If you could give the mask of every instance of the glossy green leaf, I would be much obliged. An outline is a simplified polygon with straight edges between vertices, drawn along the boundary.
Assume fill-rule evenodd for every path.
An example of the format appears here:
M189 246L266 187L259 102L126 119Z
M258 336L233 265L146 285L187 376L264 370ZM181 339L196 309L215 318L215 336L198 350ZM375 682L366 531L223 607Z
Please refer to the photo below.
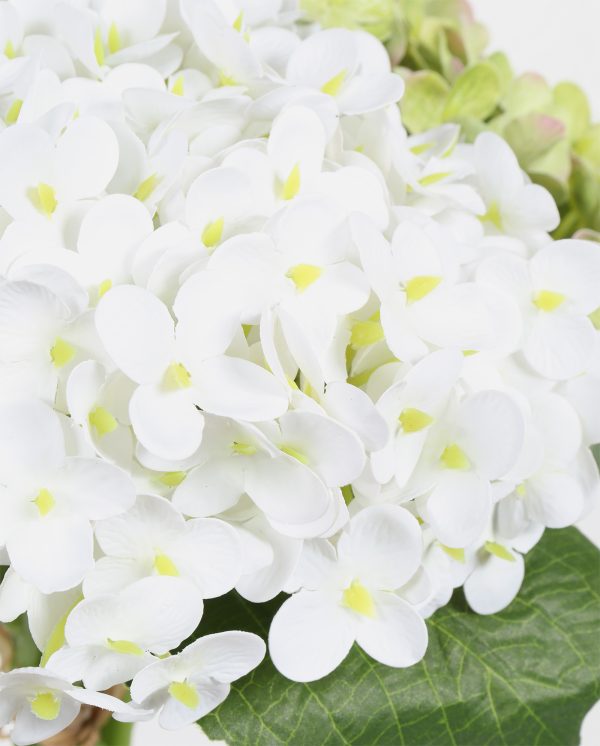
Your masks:
M493 65L483 62L472 67L463 72L455 81L443 112L443 117L446 121L459 120L470 117L483 120L492 114L500 100L501 92L500 80Z
M267 659L257 670L234 685L226 702L199 722L209 737L224 739L233 746L322 745L350 744L392 746L482 746L489 743L516 746L578 746L581 719L600 696L600 646L597 641L600 625L600 552L575 529L548 531L538 546L528 555L526 581L518 598L502 613L481 618L468 610L461 594L429 620L430 645L423 663L403 671L379 665L355 647L342 666L328 678L309 684L293 683L281 677ZM209 603L200 630L201 634L238 627L266 635L270 619L282 599L263 605L249 605L234 593Z

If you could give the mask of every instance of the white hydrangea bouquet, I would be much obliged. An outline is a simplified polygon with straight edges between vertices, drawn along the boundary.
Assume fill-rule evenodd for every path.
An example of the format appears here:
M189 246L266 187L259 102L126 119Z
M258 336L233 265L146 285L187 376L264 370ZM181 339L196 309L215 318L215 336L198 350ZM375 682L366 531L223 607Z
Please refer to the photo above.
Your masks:
M0 721L16 746L45 742L61 732L75 745L82 704L114 712L102 743L122 743L131 722L155 718L169 731L199 721L209 735L236 744L373 744L576 743L578 724L598 693L597 552L575 531L543 533L575 523L599 499L600 479L590 446L600 441L600 245L580 239L551 240L560 216L549 192L528 180L506 142L487 131L468 144L453 123L409 137L397 109L405 87L382 44L368 32L307 24L293 0L1 0L0 5L0 556L0 620L13 647L0 676Z

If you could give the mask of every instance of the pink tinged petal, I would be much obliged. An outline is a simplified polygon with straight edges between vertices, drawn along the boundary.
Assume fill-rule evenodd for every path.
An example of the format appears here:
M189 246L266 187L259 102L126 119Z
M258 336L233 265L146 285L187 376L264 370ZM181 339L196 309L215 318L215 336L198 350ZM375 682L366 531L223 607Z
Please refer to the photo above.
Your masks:
M325 515L330 505L331 497L326 487L316 474L292 456L283 455L273 458L256 455L248 466L246 478L246 492L270 520L288 524L309 524Z
M177 509L186 515L196 517L205 517L218 514L234 506L238 501L244 492L244 479L240 463L230 458L215 458L191 470L184 481L176 488L172 500Z
M573 524L580 518L584 507L584 496L581 485L577 479L571 475L559 472L543 472L530 479L525 483L525 498L527 505L527 512L530 519L550 528L563 528Z
M128 376L139 383L152 383L160 381L162 376L173 360L174 346L174 324L166 306L149 291L130 285L124 285L109 290L102 298L96 310L95 318L97 331L108 353L118 367Z
M288 397L286 389L272 374L254 363L240 358L221 356L205 361L191 372L196 390L195 394L197 403L201 408L211 413L253 422L264 421L278 417L286 411L288 404Z
M88 520L78 515L53 514L52 510L47 516L36 517L23 524L8 537L7 546L12 566L21 577L44 593L52 593L69 589L80 583L86 573L93 565L93 534Z
M168 390L161 384L139 386L131 398L129 406L129 413L133 429L139 441L150 453L162 458L175 461L186 459L196 451L201 443L204 424L204 416L195 406L193 397L196 392L190 393L191 389Z
M61 470L52 478L52 488L64 499L68 501L69 509L84 516L90 520L104 519L124 512L135 503L135 486L130 476L122 469L99 459L67 458Z
M476 540L485 528L491 515L492 505L490 483L472 472L456 472L446 471L427 499L426 508L428 520L437 538L444 544L450 547L464 547Z
M342 607L331 596L318 591L301 591L285 601L273 618L269 633L269 652L274 665L285 677L298 682L313 681L322 678L332 672L347 657L355 638L355 622Z
M458 434L456 439L479 474L491 481L503 477L515 464L521 452L524 438L524 421L518 406L508 395L497 391L482 391L467 399L461 406L457 415L458 427Z
M538 311L524 343L523 352L528 363L541 375L554 380L562 380L574 377L584 372L589 365L596 341L596 332L590 320L586 317L564 314L559 311L550 312Z
M59 140L56 149L56 186L58 199L74 200L98 196L109 183L117 168L119 157L118 141L112 129L103 121L94 117L81 117L73 121Z
M339 559L367 586L378 589L393 590L403 585L413 576L420 564L422 553L422 533L416 518L404 508L391 505L367 507L354 516L341 535L337 546Z
M51 471L59 467L64 459L65 453L63 433L58 415L47 405L39 401L32 400L24 402L15 402L3 405L0 409L0 471L6 480L12 475L17 479Z
M517 595L524 577L524 563L523 558L518 552L511 552L515 561L510 561L498 557L490 553L479 563L464 584L464 589L466 600L474 611L480 614L494 614L507 607Z
M374 618L363 618L357 627L356 636L357 644L374 659L386 665L398 668L404 668L415 664L421 660L425 654L428 642L427 628L421 615L408 603L394 594L379 592L373 594L375 609Z

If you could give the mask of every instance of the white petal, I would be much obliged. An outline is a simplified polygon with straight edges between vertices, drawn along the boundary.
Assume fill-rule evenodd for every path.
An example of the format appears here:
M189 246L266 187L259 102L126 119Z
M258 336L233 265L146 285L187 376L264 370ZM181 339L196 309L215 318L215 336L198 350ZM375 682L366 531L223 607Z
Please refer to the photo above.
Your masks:
M355 432L362 440L367 450L376 450L383 447L388 435L386 423L375 407L368 395L360 389L344 382L340 381L328 383L323 400L323 405L329 415L341 422Z
M342 662L349 652L355 639L352 621L333 598L318 591L301 591L285 601L273 618L269 633L269 653L276 668L286 677L294 681L304 682L317 680L332 672Z
M523 350L526 359L537 372L545 377L557 380L572 378L586 371L595 343L596 333L592 324L586 317L560 313L560 310L552 312L539 311L534 318L532 326L525 340Z
M192 371L192 377L197 393L196 399L199 406L210 413L231 417L252 422L267 420L277 417L287 410L288 402L287 392L284 386L269 372L257 365L244 359L224 356L208 359Z
M9 567L0 586L0 621L5 622L11 622L21 614L27 611L30 595L30 588L17 574L13 568Z
M73 121L59 140L56 149L56 162L57 196L59 200L81 199L98 196L106 187L116 170L119 157L118 141L112 129L103 121L94 117L80 117Z
M16 402L0 407L0 471L6 480L13 473L18 480L33 474L48 472L60 466L65 456L63 433L58 416L51 408L42 402L33 400L25 402Z
M127 473L118 467L99 459L67 458L61 470L54 478L52 486L62 498L68 501L70 508L91 520L103 519L126 511L135 502L135 485Z
M366 508L353 517L338 541L338 556L367 586L379 589L393 590L405 584L415 573L421 562L422 550L422 539L421 530L415 517L404 508L391 505L380 505Z
M191 725L215 708L225 700L231 690L229 685L202 681L194 685L199 697L198 707L192 709L181 703L172 697L167 700L159 716L159 723L162 728L168 731L175 730Z
M510 604L519 591L524 575L524 565L523 558L518 552L511 552L516 561L510 561L497 557L490 553L478 565L466 581L464 585L464 591L467 601L473 610L480 614L493 614L500 611Z
M495 391L482 391L467 399L461 406L457 417L459 425L459 433L457 441L473 463L478 473L490 480L498 479L504 476L515 464L523 446L524 434L524 422L519 407L508 395Z
M174 561L179 573L193 580L199 588L203 598L211 598L223 595L233 588L240 576L240 550L235 530L223 521L209 518L201 518L186 522L186 532L171 548L165 547L168 556Z
M327 511L331 501L328 490L315 473L295 459L282 453L280 457L273 458L254 456L248 467L246 483L246 492L258 506L272 520L286 524L308 524L321 518Z
M202 637L184 649L179 656L182 665L193 674L209 677L221 683L230 683L244 676L258 666L265 656L266 650L265 644L261 638L254 634L240 631L228 631Z
M307 464L318 474L328 487L343 486L355 480L362 472L365 462L364 450L358 438L347 428L337 423L333 419L310 412L290 411L283 415L279 420L282 444L297 450L307 459Z
M133 429L140 443L151 453L162 458L176 461L186 459L196 451L201 443L204 424L203 414L194 407L194 392L190 389L165 390L162 384L156 385L142 385L137 388L130 400L129 412Z
M50 593L66 590L79 584L93 564L93 534L88 520L76 515L52 515L52 510L49 515L33 519L21 525L19 529L13 532L8 539L7 546L12 566L21 577L44 593Z
M45 720L37 717L32 711L28 702L21 707L17 715L14 727L11 732L11 739L15 746L24 746L37 743L50 738L66 728L76 717L80 709L80 704L58 692L54 693L60 698L60 709L56 718L52 720Z
M82 222L77 243L78 252L89 268L90 280L98 284L107 280L122 281L129 277L130 267L133 252L144 239L152 233L153 229L152 219L148 211L140 201L129 196L120 194L106 197L95 204L87 213Z
M492 505L489 482L471 472L461 473L446 472L442 477L427 499L427 514L429 522L437 538L444 544L451 547L464 547L476 540L486 526L491 514Z
M119 286L108 291L102 298L96 310L95 320L98 333L109 354L118 367L128 376L139 383L151 383L159 380L173 360L174 344L174 323L165 305L149 291L133 286Z
M173 495L173 504L186 515L197 517L202 517L216 515L234 506L238 501L244 492L244 484L243 475L235 461L231 458L215 458L200 466L191 470L184 481L177 487Z
M580 518L584 507L584 497L581 486L577 479L570 475L558 472L547 472L536 475L525 483L528 516L533 520L544 525L549 528L563 528L573 524Z
M356 640L358 645L377 661L386 665L401 668L413 665L420 661L425 654L428 642L427 628L421 615L408 603L394 594L388 593L374 593L375 615L374 619L366 619L357 626Z

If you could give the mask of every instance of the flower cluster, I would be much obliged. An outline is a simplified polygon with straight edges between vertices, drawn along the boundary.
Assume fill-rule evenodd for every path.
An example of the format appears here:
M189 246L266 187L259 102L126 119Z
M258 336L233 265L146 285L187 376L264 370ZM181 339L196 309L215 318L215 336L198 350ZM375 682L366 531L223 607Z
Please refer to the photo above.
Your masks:
M355 642L380 663L402 668L419 662L428 646L425 621L460 585L475 612L491 614L511 603L524 577L523 557L546 529L574 523L599 495L600 479L589 446L600 441L600 342L596 327L600 302L600 246L581 240L550 240L560 216L549 192L529 182L505 141L490 132L465 145L455 124L408 136L397 109L404 87L379 40L363 31L318 28L302 22L295 3L287 0L127 0L29 3L1 0L0 19L0 561L7 567L0 589L0 621L24 615L42 656L40 667L0 675L0 724L13 720L15 744L36 743L68 726L84 702L110 709L123 721L154 717L168 730L193 722L225 700L232 682L259 665L266 645L257 635L235 630L197 637L205 601L234 590L253 604L290 594L273 619L268 640L271 658L282 674L296 681L311 681L334 671ZM130 704L99 692L130 681Z

